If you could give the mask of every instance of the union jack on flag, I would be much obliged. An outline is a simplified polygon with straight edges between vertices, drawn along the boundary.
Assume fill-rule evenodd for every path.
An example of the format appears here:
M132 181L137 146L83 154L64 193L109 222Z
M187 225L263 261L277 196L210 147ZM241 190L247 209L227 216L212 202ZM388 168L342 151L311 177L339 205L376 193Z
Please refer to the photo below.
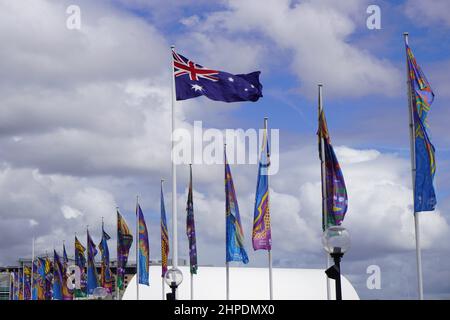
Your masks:
M233 74L204 67L172 50L173 60L173 74L175 79L176 97L177 100L184 100L198 97L203 95L213 100L227 102L250 101L257 101L262 95L262 85L259 81L260 72L258 71L247 74Z

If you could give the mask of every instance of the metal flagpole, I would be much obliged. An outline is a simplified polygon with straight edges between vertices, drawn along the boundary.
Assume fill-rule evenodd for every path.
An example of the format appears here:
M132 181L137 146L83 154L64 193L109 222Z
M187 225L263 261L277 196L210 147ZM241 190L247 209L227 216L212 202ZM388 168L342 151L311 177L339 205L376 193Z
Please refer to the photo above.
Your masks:
M230 291L229 284L229 263L227 260L226 265L226 300L229 300L229 295Z
M25 264L24 266L24 261L22 261L22 289L23 299L21 300L25 300L25 281L24 270Z
M229 263L227 260L227 235L226 237L227 231L227 219L226 212L225 217L225 226L226 232L225 237L226 251L225 255L226 261L226 300L229 300L229 294L230 290L229 285ZM224 163L226 169L226 142L224 145ZM227 183L226 179L225 178L225 183ZM225 195L226 197L228 196L226 195ZM226 201L228 201L227 198Z
M270 248L268 251L268 256L269 276L269 296L270 300L273 300L273 286L272 267L272 253ZM268 139L268 131L267 133L268 127L268 117L265 117L264 120L264 126L265 138ZM263 146L263 148L267 148L267 144L265 140L263 143L266 143L266 146ZM270 201L269 203L269 214L270 212ZM268 174L269 167L266 168L268 168L266 174Z
M136 196L136 300L139 300L139 241L140 243L139 234L139 221L138 202L138 196Z
M409 122L410 140L411 167L412 177L413 200L415 196L415 181L416 171L415 148L415 132L413 116L413 105L411 87L411 83L409 73L408 56L406 61L407 83L408 105ZM423 292L423 284L422 263L421 256L420 233L419 216L417 212L413 209L414 211L415 236L416 244L417 275L418 279L418 291L419 299L422 300L424 299ZM404 31L404 39L406 44L409 45L408 40L409 33ZM413 201L413 207L414 209L414 199Z
M175 78L173 73L174 67L173 57L171 57L172 63L171 75L172 81L172 99L171 114L172 138L171 136L172 144L171 156L172 164L172 230L172 264L173 268L178 268L178 253L177 230L177 208L176 204L177 200L176 169L176 165L173 152L175 143L173 136L175 129L175 114L174 116L175 108L176 97ZM173 44L171 47L171 53L175 50L175 46Z
M191 288L190 292L191 290L190 295L191 293L190 299L193 300L194 300L194 285L193 287L194 280L194 276L192 272L190 272L190 290Z
M325 156L324 139L320 134L320 147L321 169L321 173L322 195L322 210L323 220L325 221L325 225L327 226L328 220L327 213L328 213L326 197L326 171ZM318 88L318 110L319 118L323 108L323 100L322 93L323 85L319 83ZM331 288L330 279L326 275L327 299L331 301ZM328 269L330 266L330 257L326 252L326 268ZM320 117L319 120L320 122Z
M166 288L164 286L164 279L165 275L161 277L161 290L162 300L165 300L166 292ZM161 242L161 266L163 262L162 260L164 258L162 257L163 253L163 249L162 244ZM161 179L161 189L162 191L162 187L164 180L165 179ZM168 238L167 240L169 240ZM162 233L162 230L161 231ZM162 266L161 267L162 269Z
M119 232L118 217L119 207L116 206L116 234L117 238L116 245L116 279L115 277L116 283L116 300L120 300L120 290L118 286L119 282L118 279L119 281Z
M33 236L32 241L32 255L31 268L31 272L30 287L31 285L30 292L30 300L32 300L33 291L34 283L34 268L35 250L35 239Z

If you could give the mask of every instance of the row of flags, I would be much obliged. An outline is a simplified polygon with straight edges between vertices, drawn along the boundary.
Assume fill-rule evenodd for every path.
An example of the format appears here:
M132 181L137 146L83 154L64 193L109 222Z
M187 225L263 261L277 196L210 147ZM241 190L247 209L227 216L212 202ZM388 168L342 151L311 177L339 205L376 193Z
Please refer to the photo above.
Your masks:
M75 236L75 263L82 271L81 289L70 290L66 287L68 259L64 245L62 260L55 249L53 261L46 257L32 261L32 267L24 266L21 273L14 273L10 291L15 292L14 299L57 299L66 300L91 294L99 285L111 293L114 279L110 267L109 251L107 241L111 238L105 231L102 222L102 238L98 248L101 254L101 272L99 278L95 264L97 248L87 230L87 260L85 256L86 249ZM418 65L408 44L406 44L409 90L414 147L413 153L414 157L413 179L414 183L414 213L434 210L436 203L433 181L436 169L434 149L427 132L427 116L434 98L434 94L424 74ZM212 100L227 102L256 101L262 97L262 85L259 80L260 71L236 75L204 67L179 54L172 49L174 83L176 91L176 100L184 100L204 96ZM320 160L324 163L322 196L324 200L322 214L322 229L341 224L345 217L348 206L348 196L343 174L332 146L323 108L319 111L318 126L319 150ZM267 131L267 121L265 120L264 133L259 162L255 199L252 235L252 245L254 250L272 250L272 243L269 198L269 182L270 152ZM244 245L244 236L235 188L224 148L225 178L226 257L226 262L238 261L247 264L249 260ZM149 248L148 231L140 204L136 203L137 239L136 247L138 282L149 286ZM124 289L124 274L133 237L123 217L117 210L117 252L118 260L116 282L119 289ZM186 213L186 234L189 242L190 274L196 274L198 269L195 225L194 218L192 168L191 166ZM161 238L162 278L168 270L169 240L162 183L161 181L161 217L160 222Z

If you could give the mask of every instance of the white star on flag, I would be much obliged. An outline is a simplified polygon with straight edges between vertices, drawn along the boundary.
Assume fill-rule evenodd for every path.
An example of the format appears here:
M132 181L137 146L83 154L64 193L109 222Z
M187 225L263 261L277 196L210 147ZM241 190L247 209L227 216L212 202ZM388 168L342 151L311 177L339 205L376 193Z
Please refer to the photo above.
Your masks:
M197 84L193 84L195 85L192 85L192 89L196 91L196 92L198 91L202 92L203 91L203 87Z
M234 79L231 77L230 77L227 79L231 82L234 82Z

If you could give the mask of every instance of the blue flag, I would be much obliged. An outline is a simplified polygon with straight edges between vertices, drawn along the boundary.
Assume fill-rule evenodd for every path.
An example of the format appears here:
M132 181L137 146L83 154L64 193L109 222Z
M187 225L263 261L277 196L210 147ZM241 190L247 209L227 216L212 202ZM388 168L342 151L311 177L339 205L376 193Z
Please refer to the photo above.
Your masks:
M415 133L415 165L416 167L414 193L414 212L431 211L435 210L436 200L433 182L436 169L435 156L435 149L430 140L427 131L427 116L434 99L434 94L425 76L417 63L415 58L409 46L406 44L408 66L413 118Z
M63 269L60 258L56 251L54 249L54 261L53 265L54 269L53 276L53 299L56 300L63 300L63 274L62 276Z
M90 236L89 231L87 231L87 248L88 252L87 267L87 292L88 294L92 294L94 290L94 289L98 287L98 277L96 268L95 263L95 257L97 253L96 247L95 244Z
M236 75L221 71L206 68L192 61L173 51L173 56L174 72L176 92L176 100L184 100L198 97L203 95L212 100L227 102L250 101L257 101L262 95L262 85L259 80L260 71L244 74L238 74Z
M225 184L226 206L226 262L235 261L241 261L246 265L249 261L247 254L244 247L244 238L243 231L240 219L239 209L232 178L230 168L227 162L226 153L225 156Z
M149 260L150 262L149 250L148 231L146 225L143 213L139 205L137 205L136 211L138 222L139 229L138 240L138 257L139 263L137 267L139 267L139 283L142 284L149 285Z

